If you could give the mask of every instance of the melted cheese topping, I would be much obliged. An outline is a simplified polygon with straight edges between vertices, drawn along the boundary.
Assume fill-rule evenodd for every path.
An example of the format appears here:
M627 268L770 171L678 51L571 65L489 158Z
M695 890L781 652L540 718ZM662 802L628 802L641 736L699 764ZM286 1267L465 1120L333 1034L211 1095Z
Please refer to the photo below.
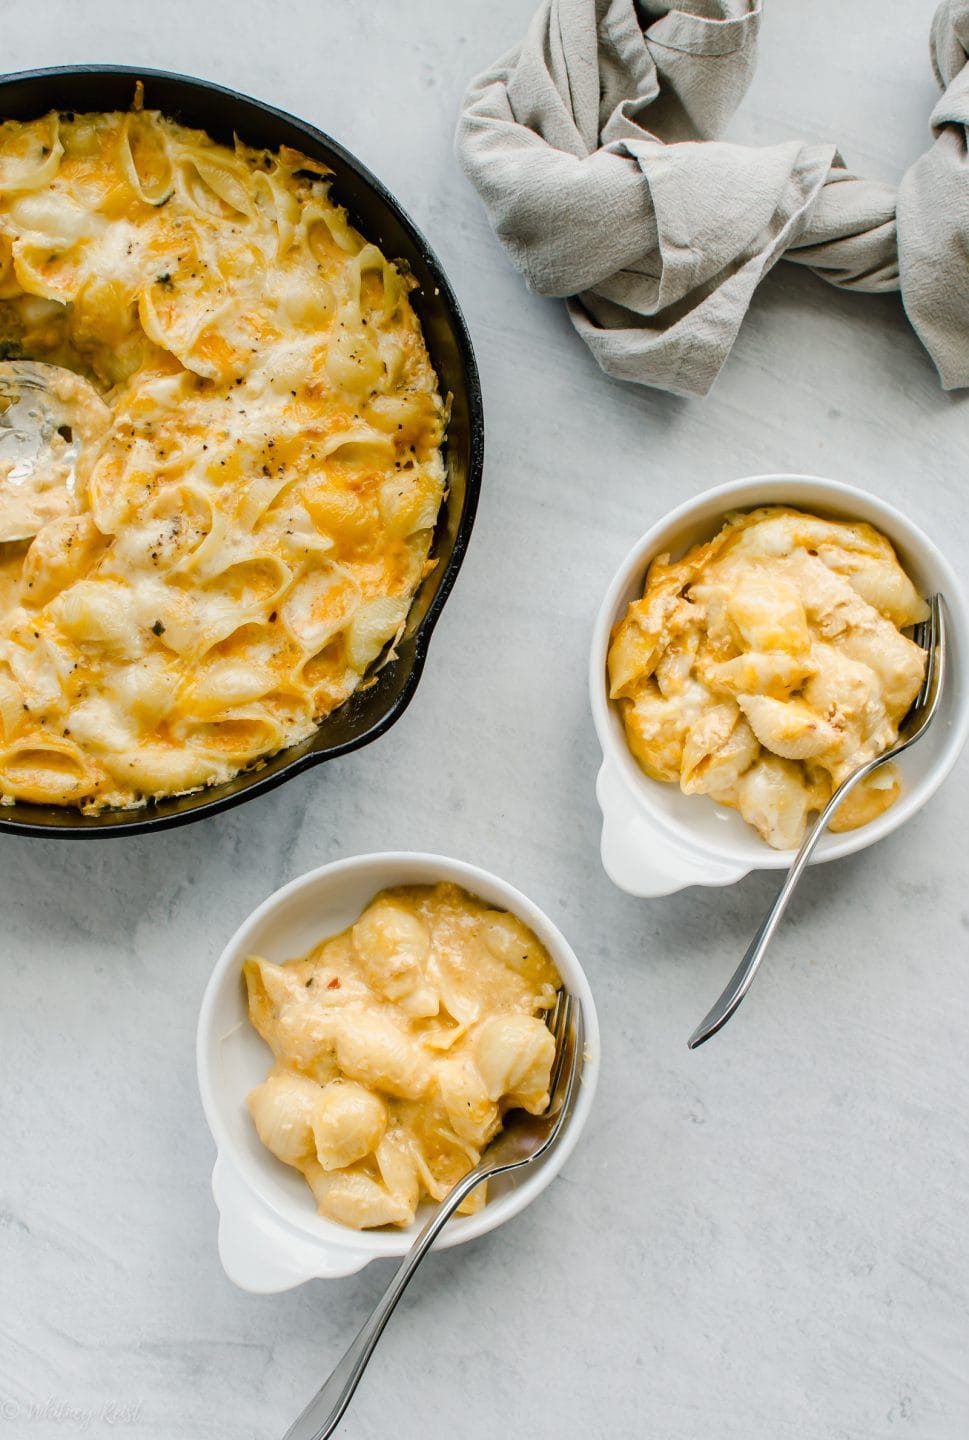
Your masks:
M0 545L0 797L100 810L212 785L311 733L319 719L342 703L403 627L414 592L427 570L432 533L445 488L441 448L447 414L403 277L328 198L326 168L294 151L231 150L150 112L59 116L0 126L0 353L65 366L92 384L109 412L106 424L80 446L75 497L27 543Z
M675 565L663 554L651 563L642 599L631 603L613 634L608 660L610 697L619 704L630 749L647 775L736 808L775 849L797 848L812 813L820 810L851 770L895 744L899 725L922 683L926 654L900 631L928 617L928 609L901 567L889 541L869 525L835 522L777 507L732 515L712 541L694 547ZM868 822L891 805L901 791L896 770L887 763L848 795L831 821L831 830L848 830Z
M411 1224L422 1195L438 1200L477 1162L511 1106L539 1114L547 1108L554 1041L543 1015L553 1006L560 979L543 945L515 915L491 909L458 886L403 886L379 894L347 932L322 942L304 958L278 966L253 956L244 963L251 1022L273 1051L276 1065L247 1099L261 1141L282 1161L302 1171L323 1215L355 1228ZM459 1208L466 1213L480 1208L485 1199L483 1184Z

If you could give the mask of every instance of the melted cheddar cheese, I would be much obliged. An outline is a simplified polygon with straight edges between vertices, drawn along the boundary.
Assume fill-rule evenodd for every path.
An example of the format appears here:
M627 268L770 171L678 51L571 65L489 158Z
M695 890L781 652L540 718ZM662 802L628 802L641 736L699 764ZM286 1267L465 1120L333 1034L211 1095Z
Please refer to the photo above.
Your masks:
M821 810L844 779L864 761L889 749L924 677L925 654L902 630L928 617L928 608L903 570L889 540L868 524L833 521L780 507L765 507L746 514L732 514L712 541L694 547L676 563L661 554L650 565L642 598L631 603L613 634L608 659L610 698L619 705L629 747L645 774L732 807L775 849L797 848L812 813ZM887 809L901 792L898 773L888 762L847 795L829 825L834 831L863 825Z
M251 1022L272 1050L275 1063L267 1079L250 1093L247 1103L261 1140L281 1161L302 1171L323 1215L355 1228L411 1224L422 1195L439 1200L478 1160L511 1106L539 1114L547 1108L554 1041L545 1019L561 981L543 944L515 915L491 909L458 886L401 886L378 894L350 929L317 945L305 958L277 965L255 956L244 963ZM479 1208L486 1198L481 1184L460 1207L464 1214Z
M80 444L75 496L27 542L0 544L0 798L82 807L125 807L219 782L311 733L320 718L344 702L404 626L413 594L428 569L432 533L445 488L441 448L447 413L402 273L349 225L345 212L329 199L326 168L296 152L227 148L152 111L44 117L0 126L0 353L66 367L84 381L106 414Z

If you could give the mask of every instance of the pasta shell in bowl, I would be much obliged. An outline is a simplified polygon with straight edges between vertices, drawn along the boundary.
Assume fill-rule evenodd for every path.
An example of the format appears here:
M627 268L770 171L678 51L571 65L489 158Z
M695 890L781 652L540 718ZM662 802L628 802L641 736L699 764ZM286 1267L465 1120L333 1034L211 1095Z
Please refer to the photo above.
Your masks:
M428 1201L439 1199L478 1159L512 1107L540 1114L547 1105L553 1040L545 1020L561 984L579 1000L585 1027L579 1094L550 1153L526 1170L478 1188L446 1228L438 1244L447 1247L482 1235L518 1213L546 1187L566 1162L589 1114L598 1072L599 1039L594 1003L585 976L568 943L544 913L508 883L472 865L439 856L400 852L352 857L310 872L268 897L232 937L214 969L203 998L197 1033L198 1078L203 1109L218 1150L211 1184L219 1213L219 1251L227 1275L242 1288L259 1294L285 1290L310 1279L348 1275L377 1258L404 1255L418 1233Z
M922 680L924 657L910 637L911 627L926 617L925 597L941 592L947 609L947 671L939 721L896 767L887 763L845 801L811 860L815 864L853 853L892 832L927 801L951 770L969 735L969 694L966 683L969 607L957 574L934 542L893 506L857 488L819 477L778 474L743 479L707 491L662 518L633 547L608 589L595 624L590 661L590 702L603 757L596 790L603 817L601 851L604 868L616 885L634 895L660 896L694 884L726 886L755 869L788 868L807 827L844 777L862 761L889 748Z

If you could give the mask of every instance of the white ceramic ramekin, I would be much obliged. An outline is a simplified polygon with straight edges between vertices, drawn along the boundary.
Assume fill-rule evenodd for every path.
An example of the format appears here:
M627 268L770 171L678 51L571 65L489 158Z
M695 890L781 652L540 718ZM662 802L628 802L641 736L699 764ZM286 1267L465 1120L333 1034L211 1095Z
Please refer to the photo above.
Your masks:
M705 492L665 516L636 543L611 583L595 622L590 665L591 706L603 757L596 791L603 817L601 851L604 868L617 887L637 896L656 897L693 885L719 886L733 883L754 869L787 869L794 852L772 850L733 809L715 804L707 796L682 794L678 786L651 780L638 766L626 744L618 708L609 701L606 668L610 633L631 600L640 597L649 563L657 555L668 551L674 559L717 532L727 512L781 504L835 518L869 522L892 540L902 564L922 595L942 592L947 606L948 670L940 712L927 736L902 757L903 794L881 817L858 829L822 837L811 863L833 860L860 850L895 830L928 800L952 768L969 735L969 690L966 677L969 660L969 610L961 583L938 547L912 522L886 502L854 487L812 476L783 474L745 478Z
M244 1102L248 1091L265 1077L272 1062L270 1051L248 1022L242 963L253 952L277 963L303 955L319 941L348 927L378 891L393 885L454 881L490 904L518 915L546 945L566 985L581 1002L585 1032L585 1058L580 1091L561 1138L547 1157L518 1174L493 1182L488 1202L476 1215L451 1219L437 1245L446 1248L484 1234L519 1212L549 1184L571 1154L591 1107L599 1068L599 1034L594 1002L585 976L568 942L542 911L512 886L477 867L441 856L399 852L353 857L318 868L291 882L264 901L229 941L212 974L202 1001L197 1037L198 1080L204 1112L218 1150L211 1184L220 1215L219 1250L226 1273L240 1288L257 1293L279 1292L311 1279L353 1274L375 1258L404 1255L422 1224L420 1216L411 1229L355 1231L320 1216L302 1175L274 1158L260 1143Z

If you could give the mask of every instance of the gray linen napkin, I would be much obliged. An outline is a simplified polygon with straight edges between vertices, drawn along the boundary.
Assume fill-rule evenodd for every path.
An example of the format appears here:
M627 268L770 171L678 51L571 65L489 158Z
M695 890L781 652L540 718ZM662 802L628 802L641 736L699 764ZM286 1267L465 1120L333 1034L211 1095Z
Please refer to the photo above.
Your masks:
M523 42L470 85L456 136L457 157L482 198L495 232L534 292L567 298L570 318L604 370L615 376L690 396L706 394L727 358L757 283L781 257L806 265L834 285L869 292L901 290L908 317L931 355L946 389L969 385L969 0L942 0L932 24L933 65L944 94L932 114L935 144L906 174L899 191L851 173L833 145L797 142L753 148L717 140L746 91L755 63L762 0L639 0L544 0Z

